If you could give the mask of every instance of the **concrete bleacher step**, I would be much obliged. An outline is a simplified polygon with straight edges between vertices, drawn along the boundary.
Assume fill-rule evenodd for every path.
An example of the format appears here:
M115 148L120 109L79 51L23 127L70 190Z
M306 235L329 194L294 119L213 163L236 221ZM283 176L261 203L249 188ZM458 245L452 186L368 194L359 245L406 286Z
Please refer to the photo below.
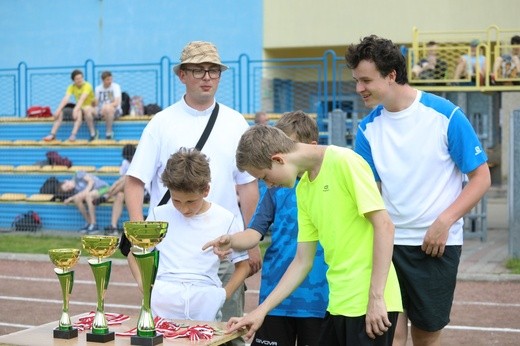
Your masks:
M119 173L120 169L120 166L103 166L97 169L97 173Z
M0 117L0 126L2 130L0 133L0 145L4 145L4 141L34 141L39 142L49 133L52 126L52 121L48 120L34 120L26 118L9 118L7 119ZM138 140L143 130L150 118L148 115L143 117L126 117L120 118L114 121L113 128L115 135L115 141L122 139L127 140ZM72 127L72 122L66 120L59 129L54 143L65 143L71 133ZM86 141L90 137L87 126L83 122L77 135L77 141ZM106 134L105 121L96 121L96 128L99 132L99 139L104 140Z
M24 165L30 166L40 164L40 162L47 159L46 154L49 151L56 151L60 156L69 158L72 162L72 166L94 166L96 167L120 165L122 160L122 146L63 146L58 148L50 146L0 146L0 165L13 165L17 166Z
M13 171L15 166L13 165L0 165L0 172L11 172Z
M26 198L26 201L31 202L49 202L53 200L54 199L54 195L52 194L46 194L36 193Z
M0 201L21 201L26 200L27 196L25 193L4 193L0 195Z

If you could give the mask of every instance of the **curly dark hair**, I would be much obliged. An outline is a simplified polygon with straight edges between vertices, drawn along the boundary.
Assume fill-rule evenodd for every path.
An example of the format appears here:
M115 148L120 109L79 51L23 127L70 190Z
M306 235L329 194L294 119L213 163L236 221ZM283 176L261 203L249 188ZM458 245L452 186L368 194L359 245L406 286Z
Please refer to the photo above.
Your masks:
M383 77L388 76L392 71L396 71L396 83L403 85L408 83L408 80L406 66L406 60L398 46L394 44L391 40L382 38L375 35L372 35L362 38L359 44L351 44L347 47L345 55L347 68L353 69L357 67L362 60L373 61L377 69Z
M74 82L75 77L78 75L83 75L83 72L77 69L76 69L72 71L71 74L71 78Z

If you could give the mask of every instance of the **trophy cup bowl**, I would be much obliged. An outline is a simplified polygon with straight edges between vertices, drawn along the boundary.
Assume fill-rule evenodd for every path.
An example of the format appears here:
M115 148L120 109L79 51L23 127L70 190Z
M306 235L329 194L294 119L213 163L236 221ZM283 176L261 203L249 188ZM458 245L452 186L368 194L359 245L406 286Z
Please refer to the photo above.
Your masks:
M91 235L86 235L81 238L83 247L91 256L97 258L99 264L103 259L109 257L114 254L118 247L119 241L119 237L115 236Z
M111 260L103 260L112 255L118 247L119 241L119 237L115 236L93 235L86 235L81 238L83 247L93 258L89 259L88 262L93 272L96 284L97 294L97 307L92 326L92 332L87 334L87 341L98 342L104 343L115 339L115 333L109 331L108 324L105 316L104 307L104 299L110 277L111 269Z
M48 253L51 260L54 265L63 272L67 272L79 261L79 257L81 253L80 249L72 248L62 248L58 249L49 249Z
M129 221L124 223L124 231L126 236L134 248L135 246L139 249L132 249L132 254L140 253L147 253L149 248L154 247L162 241L166 234L168 226L168 222L154 221L139 221L135 222Z
M81 253L80 249L72 248L61 248L59 249L50 249L48 252L51 262L57 267L54 270L59 280L62 292L63 301L62 312L58 327L54 329L53 334L54 338L67 339L77 338L78 330L74 328L71 322L69 314L69 301L73 286L74 278L74 273L71 269L78 261Z
M143 294L143 299L137 325L137 335L131 338L131 345L148 345L153 346L162 343L162 335L157 334L151 310L151 291L157 271L159 258L159 252L152 248L159 244L166 235L169 223L160 221L128 221L123 224L125 234L132 245L132 253L140 270Z

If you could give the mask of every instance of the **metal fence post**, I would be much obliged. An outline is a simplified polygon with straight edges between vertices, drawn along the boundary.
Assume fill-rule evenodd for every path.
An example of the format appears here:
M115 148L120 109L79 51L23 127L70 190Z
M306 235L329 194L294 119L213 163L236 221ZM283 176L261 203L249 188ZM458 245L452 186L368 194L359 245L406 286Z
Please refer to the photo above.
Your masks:
M514 110L510 119L510 131L509 172L508 195L509 217L509 256L512 258L520 258L520 168L520 137L518 134L520 130L520 110Z
M484 195L474 208L464 216L464 238L466 239L478 237L482 241L487 241L487 230L488 226L487 217L487 195ZM489 123L490 119L487 114L475 113L468 114L468 118L480 140L483 148L487 148L487 140L489 137L490 128Z
M329 144L345 147L346 145L346 113L340 109L335 109L329 113L328 125L329 139Z
M24 62L20 62L18 66L18 92L15 109L15 115L20 116L18 117L23 117L27 108L28 89L27 70L27 64Z

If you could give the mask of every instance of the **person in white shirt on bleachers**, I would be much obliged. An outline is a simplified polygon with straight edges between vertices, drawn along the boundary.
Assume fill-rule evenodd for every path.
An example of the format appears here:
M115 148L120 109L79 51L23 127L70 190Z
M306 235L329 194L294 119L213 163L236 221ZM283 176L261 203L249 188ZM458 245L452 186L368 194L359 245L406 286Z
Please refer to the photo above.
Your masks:
M106 124L106 139L113 139L114 134L113 131L113 121L122 115L122 110L121 106L122 94L120 85L114 82L110 71L104 71L101 75L102 83L95 88L96 104L97 105L96 118L105 120Z

